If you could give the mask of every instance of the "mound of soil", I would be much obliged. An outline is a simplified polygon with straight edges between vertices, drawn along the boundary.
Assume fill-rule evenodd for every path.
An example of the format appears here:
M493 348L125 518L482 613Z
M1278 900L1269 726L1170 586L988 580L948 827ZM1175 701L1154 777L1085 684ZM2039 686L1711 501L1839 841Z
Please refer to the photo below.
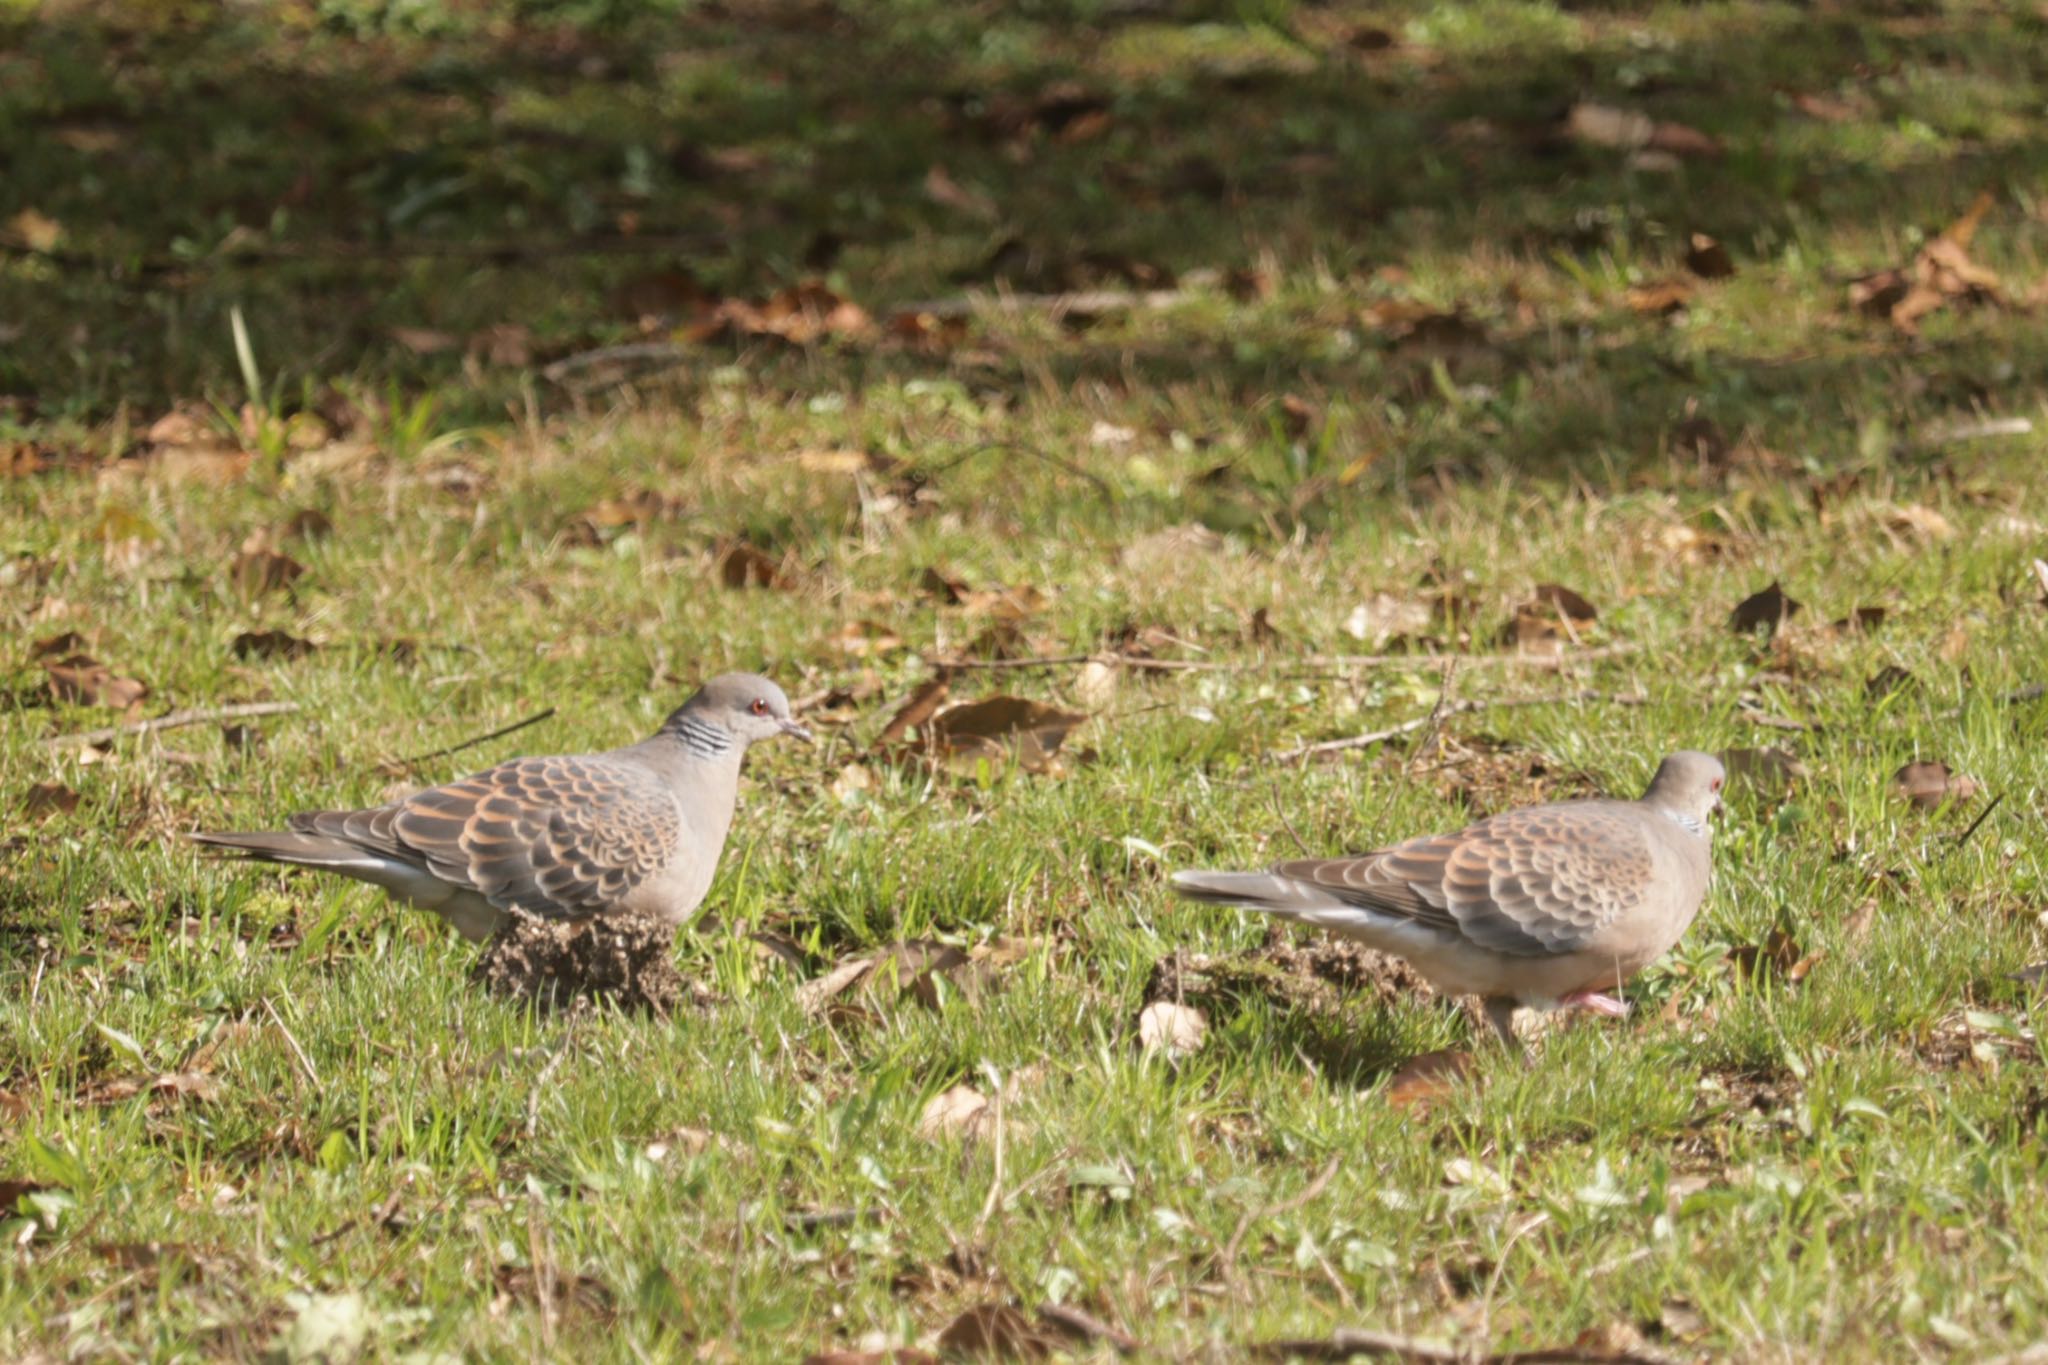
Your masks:
M1318 934L1304 935L1278 923L1269 926L1267 941L1258 948L1226 957L1178 951L1157 962L1145 998L1213 1004L1256 994L1308 1011L1338 1013L1361 1004L1433 997L1434 991L1410 963L1350 940Z
M471 979L493 994L516 999L534 999L550 1009L575 1009L605 1001L625 1010L668 1014L693 992L675 966L671 958L675 928L650 920L616 915L555 922L518 914L487 945L471 968Z

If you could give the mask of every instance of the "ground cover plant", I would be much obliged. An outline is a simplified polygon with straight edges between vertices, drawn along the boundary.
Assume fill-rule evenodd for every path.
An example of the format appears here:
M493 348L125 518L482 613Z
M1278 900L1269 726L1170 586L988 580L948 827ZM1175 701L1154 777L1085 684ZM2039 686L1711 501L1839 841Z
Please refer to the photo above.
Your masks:
M12 1358L917 1360L943 1355L1632 1359L2000 1358L2048 1334L2043 816L2048 813L2048 512L2041 477L2044 20L2012 6L1165 3L180 3L0 5L0 811L0 1353ZM539 1010L472 984L473 946L357 884L204 860L180 837L444 780L516 753L600 749L645 735L698 680L731 667L772 673L822 741L757 753L707 914L674 949L685 989L667 1013ZM1732 753L1709 905L1677 951L1633 986L1634 1016L1551 1029L1520 1067L1396 963L1168 896L1171 869L1361 849L1530 800L1637 789L1681 745Z

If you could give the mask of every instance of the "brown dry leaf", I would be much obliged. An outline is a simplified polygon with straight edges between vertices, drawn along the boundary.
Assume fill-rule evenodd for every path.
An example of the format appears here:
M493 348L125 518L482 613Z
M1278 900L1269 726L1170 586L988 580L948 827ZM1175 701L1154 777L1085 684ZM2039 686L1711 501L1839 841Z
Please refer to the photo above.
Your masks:
M1895 534L1923 541L1938 541L1952 539L1956 532L1953 524L1938 511L1920 504L1908 504L1890 509L1885 518L1886 527Z
M1533 600L1535 604L1553 609L1560 615L1577 624L1589 624L1597 620L1598 611L1584 596L1565 586L1553 583L1538 584L1534 591Z
M68 815L75 811L81 800L80 795L60 782L41 782L32 785L25 794L21 809L29 818L44 819L61 814Z
M1069 732L1089 719L1085 713L1071 712L1025 698L999 695L949 707L936 713L923 730L928 747L950 763L973 765L1004 762L1013 752L1025 771L1039 772L1051 769L1054 757Z
M334 529L331 518L324 512L316 508L304 508L295 512L286 522L281 531L283 538L310 541L324 539L331 535Z
M865 765L855 763L844 765L828 785L827 789L830 795L843 804L849 804L874 790L876 783L872 771Z
M1830 623L1830 630L1842 634L1860 634L1873 631L1888 618L1888 610L1881 606L1860 606L1852 610L1849 614Z
M87 1103L112 1104L146 1093L152 1099L190 1099L208 1103L218 1098L221 1084L210 1075L188 1071L161 1074L153 1078L114 1078L94 1081L80 1095Z
M928 171L923 183L926 196L938 205L983 221L994 221L999 215L999 211L994 201L984 192L963 186L953 178L942 164L934 164Z
M1918 319L1956 302L2004 302L1999 276L1972 261L1967 251L1977 228L1996 200L1989 190L1979 194L1966 214L1922 247L1906 267L1885 269L1851 282L1848 293L1851 304L1863 312L1888 318L1896 328L1911 335L1917 332Z
M956 1084L932 1098L924 1107L917 1126L918 1135L928 1141L935 1141L951 1133L970 1140L978 1136L993 1121L993 1107L990 1100L969 1084Z
M1656 121L1639 112L1584 100L1573 106L1566 117L1565 130L1570 137L1592 146L1635 152L1660 152L1672 157L1710 158L1720 156L1722 149L1718 140L1684 124Z
M1963 803L1975 797L1982 788L1982 784L1972 777L1954 771L1944 762L1936 760L1907 763L1892 776L1893 789L1921 810L1935 810L1951 803Z
M1796 784L1810 777L1810 771L1795 755L1780 747L1723 749L1719 756L1730 777L1769 798L1780 797Z
M858 337L873 331L873 321L865 310L815 281L793 285L757 303L736 299L723 300L687 332L692 340L702 342L724 337L775 337L795 345L809 345L831 337Z
M233 562L230 573L231 579L239 593L245 597L253 597L290 588L306 571L303 565L283 554L261 546L254 546L243 550Z
M388 329L389 336L401 346L417 355L427 356L455 350L461 343L460 339L451 333L422 327L395 326Z
M2034 559L2031 565L2033 580L2041 594L2039 605L2048 606L2048 560Z
M1695 292L1695 285L1679 278L1662 281L1631 287L1625 292L1625 300L1631 311L1646 315L1666 316L1681 311L1687 306Z
M1700 279L1715 280L1732 277L1736 272L1733 261L1724 245L1706 233L1691 233L1684 262L1687 269Z
M1818 121L1834 123L1848 122L1862 117L1865 111L1861 103L1823 92L1811 92L1792 95L1792 103L1800 112Z
M754 588L787 589L792 585L781 561L743 539L729 541L720 551L716 561L716 570L722 584L731 589Z
M31 646L31 657L36 660L78 653L90 647L90 641L75 631L67 631L34 641Z
M968 1308L939 1333L937 1344L942 1355L981 1359L1042 1359L1051 1353L1053 1343L1037 1330L1021 1311L1009 1304L987 1303Z
M1163 1052L1171 1059L1177 1060L1199 1051L1205 1042L1208 1029L1207 1017L1200 1009L1168 1000L1156 1000L1146 1005L1140 1012L1137 1022L1141 1048L1148 1053Z
M877 467L876 461L864 450L855 448L812 448L799 451L794 458L801 469L812 474L850 475L874 471Z
M935 1009L942 1003L941 980L949 988L972 996L993 985L1000 973L1022 955L1013 948L1020 940L997 940L997 945L969 952L931 938L898 942L878 952L860 955L842 962L827 973L800 986L795 994L801 1009L814 1014L832 1006L852 990L871 1005L905 998Z
M712 295L694 276L683 270L666 269L633 276L622 282L607 295L607 306L613 315L651 329L708 311L713 303Z
M283 658L292 659L304 657L315 651L317 646L312 642L280 630L267 630L258 632L242 632L235 637L231 644L231 649L237 658Z
M957 605L967 600L972 591L966 581L949 576L934 566L927 566L919 576L919 589L943 604Z
M801 1365L939 1365L939 1357L913 1347L897 1347L880 1350L836 1350L813 1353L803 1358Z
M1741 945L1729 949L1725 957L1733 970L1739 974L1753 980L1764 974L1775 975L1789 984L1796 984L1805 978L1824 954L1819 951L1802 955L1797 943L1787 931L1780 927L1772 930L1761 944Z
M501 368L517 369L529 366L532 361L533 338L529 328L517 323L500 323L479 329L468 338L466 353L470 360Z
M891 718L877 737L875 747L880 749L900 740L911 730L923 726L948 701L950 686L945 675L941 674L924 682Z
M1716 561L1728 553L1728 542L1723 537L1684 523L1674 523L1661 528L1657 538L1658 548L1686 564L1702 564Z
M1394 1073L1385 1092L1386 1102L1397 1108L1426 1112L1431 1105L1453 1094L1458 1086L1477 1070L1477 1059L1472 1052L1462 1049L1440 1049L1423 1053L1404 1062Z
M1887 664L1865 681L1864 690L1866 698L1874 702L1883 700L1903 688L1913 685L1915 681L1914 675L1909 671L1896 665Z
M6 222L7 235L33 251L48 252L55 249L64 235L63 224L32 207L26 207L15 213Z
M900 651L904 644L902 637L886 624L866 617L842 625L831 638L838 650L850 658L877 658Z
M1782 624L1800 611L1803 605L1785 594L1779 582L1775 580L1764 588L1746 598L1733 609L1730 616L1730 627L1736 633L1745 635L1763 627L1768 635L1775 635Z
M68 656L60 660L44 660L43 664L52 694L56 700L73 704L106 706L118 710L126 710L135 706L149 694L149 687L141 680L116 676L104 665L88 656L80 654Z

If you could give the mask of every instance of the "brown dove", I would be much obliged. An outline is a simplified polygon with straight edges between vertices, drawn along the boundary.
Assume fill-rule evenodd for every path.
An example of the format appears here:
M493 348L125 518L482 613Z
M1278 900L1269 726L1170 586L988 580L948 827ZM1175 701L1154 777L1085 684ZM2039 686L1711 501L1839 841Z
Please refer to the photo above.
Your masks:
M1441 992L1482 997L1488 1021L1511 1050L1519 1047L1511 1027L1514 1008L1581 1008L1608 1015L1624 1015L1627 1007L1608 994L1677 943L1702 905L1710 876L1709 818L1718 806L1725 775L1721 761L1703 752L1681 751L1664 758L1644 795L1637 801L1591 800L1549 804L1506 811L1454 833L1420 837L1359 856L1285 861L1266 872L1184 871L1173 876L1175 890L1193 899L1254 909L1323 928L1408 960Z
M698 908L710 886L734 813L741 760L751 743L785 734L809 741L812 734L794 719L784 692L767 678L737 672L712 679L670 716L651 739L595 755L520 758L377 808L293 814L287 831L193 834L196 841L268 862L324 869L378 885L397 898L441 915L467 939L481 942L521 913L546 919L575 919L617 911L679 926Z

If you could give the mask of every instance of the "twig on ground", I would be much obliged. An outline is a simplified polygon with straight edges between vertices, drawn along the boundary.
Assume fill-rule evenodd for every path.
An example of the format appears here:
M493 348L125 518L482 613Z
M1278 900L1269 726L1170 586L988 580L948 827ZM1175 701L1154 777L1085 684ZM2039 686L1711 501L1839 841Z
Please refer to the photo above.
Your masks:
M392 766L407 767L429 760L451 755L529 727L553 716L557 708L550 706L535 714L494 731L469 739L448 747L392 761Z
M1646 705L1647 697L1585 691L1576 693L1529 698L1461 701L1445 708L1441 717L1436 712L1373 732L1296 747L1269 755L1271 761L1286 762L1313 756L1368 747L1425 728L1450 716L1488 710L1575 703L1599 703L1629 706Z
M263 1007L279 1028L310 1083L316 1091L322 1088L318 1075L306 1053L269 998L265 995L262 999Z
M1027 443L1011 441L989 441L973 446L949 459L933 465L920 467L912 472L929 479L948 472L972 459L988 453L1004 451L1025 455L1063 470L1091 483L1105 499L1114 500L1116 491L1104 478L1068 459Z
M1006 292L960 295L947 298L919 300L892 306L885 310L891 316L922 315L941 321L970 317L980 310L1002 313L1045 312L1055 314L1090 314L1171 307L1191 297L1185 290L1170 289L1142 291L1120 290L1098 290L1055 293L1018 293Z
M1267 784L1269 795L1277 816L1295 843L1301 854L1305 857L1315 856L1287 814L1279 795L1277 776L1269 773Z
M1421 737L1411 748L1403 764L1402 772L1404 780L1408 778L1416 761L1438 733L1447 708L1453 704L1453 688L1457 665L1455 656L1445 664L1437 698Z
M568 355L543 366L539 374L549 382L557 383L582 370L610 364L635 364L647 366L649 371L685 363L695 354L691 348L672 342L642 342L601 347Z
M174 711L162 716L89 731L51 737L41 741L44 747L54 748L72 744L97 745L126 735L148 733L222 720L241 719L295 713L301 709L297 702L261 702Z
M1236 1258L1243 1240L1253 1225L1263 1219L1299 1210L1319 1198L1342 1165L1342 1154L1333 1156L1302 1190L1292 1197L1246 1212L1217 1259L1226 1279L1234 1278Z
M1983 810L1957 838L1951 853L1958 852L1998 808L2006 795L2002 792L1995 795Z
M1074 1306L1048 1302L1036 1309L1040 1319L1083 1340L1106 1342L1121 1354L1131 1354L1141 1349L1142 1343L1129 1333Z
M1417 666L1441 660L1454 661L1457 666L1501 666L1559 670L1569 664L1594 661L1636 652L1635 645L1620 645L1553 655L1510 652L1472 655L1392 654L1370 655L1317 655L1237 661L1158 659L1120 655L1111 656L1118 665L1136 670L1171 671L1253 671L1283 665L1290 669L1332 669L1400 665ZM1100 653L1038 656L984 660L926 657L927 663L957 670L1007 670L1079 665L1104 657Z

